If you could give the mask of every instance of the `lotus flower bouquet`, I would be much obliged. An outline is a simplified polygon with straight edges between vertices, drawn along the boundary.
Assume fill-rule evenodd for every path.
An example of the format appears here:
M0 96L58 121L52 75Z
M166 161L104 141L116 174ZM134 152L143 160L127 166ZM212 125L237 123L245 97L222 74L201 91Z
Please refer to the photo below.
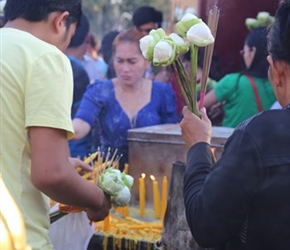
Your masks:
M111 168L109 168L105 170L105 172L99 177L100 183L100 187L103 191L111 196L113 205L123 207L129 204L131 197L131 193L130 191L133 184L134 180L132 176L124 173L117 169Z
M267 27L273 24L274 20L274 17L269 14L269 12L262 11L257 14L256 18L246 18L245 23L246 26L250 31L256 28L263 27Z
M199 113L197 105L197 93L196 89L197 81L196 77L197 73L197 69L198 51L199 47L204 47L214 43L215 39L208 25L202 21L203 20L190 13L186 13L176 25L177 33L171 33L168 37L162 28L155 30L151 30L148 35L140 39L140 48L145 59L153 63L154 66L168 66L172 67L173 72L177 80L186 104L192 112L198 115ZM186 70L179 55L185 54L189 49L191 54L191 63L190 67L191 69L190 75Z
M93 171L82 174L81 172L81 168L76 169L78 173L83 175L81 177L97 185L106 193L111 196L111 200L112 204L116 207L122 207L126 206L130 203L131 197L131 188L135 179L132 176L127 174L125 168L122 173L118 168L118 162L121 156L117 156L117 149L111 159L109 159L110 155L109 151L104 162L99 150L92 154L83 161L86 163L91 164ZM84 208L60 203L53 202L51 209L50 215L51 223L56 221L65 215L69 213L78 213L84 210ZM97 159L93 165L94 158L98 158Z

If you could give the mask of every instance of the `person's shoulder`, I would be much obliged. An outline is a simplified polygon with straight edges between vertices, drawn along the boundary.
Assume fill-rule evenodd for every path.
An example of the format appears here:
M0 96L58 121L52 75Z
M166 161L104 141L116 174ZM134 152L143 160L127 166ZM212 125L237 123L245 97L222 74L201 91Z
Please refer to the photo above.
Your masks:
M261 130L262 129L272 130L272 128L271 124L276 124L277 122L278 121L282 119L282 120L289 119L289 123L290 122L290 118L289 114L290 113L286 114L285 110L266 110L251 117L240 123L235 129L235 130L240 131L253 131L257 129Z
M91 84L89 84L88 89L89 91L93 91L99 94L106 93L113 90L114 88L112 80L108 79L102 80L97 79L96 81Z
M16 29L10 28L3 28L2 27L1 32L3 32L5 39L7 36L7 40L12 46L17 45L17 49L21 49L26 51L26 53L38 55L45 55L50 52L53 52L63 56L64 57L66 57L57 47L52 44L46 42L31 34L31 33Z
M235 72L233 73L229 73L225 75L221 78L219 82L229 81L229 80L231 81L236 80L241 77L243 76L239 73L235 73Z

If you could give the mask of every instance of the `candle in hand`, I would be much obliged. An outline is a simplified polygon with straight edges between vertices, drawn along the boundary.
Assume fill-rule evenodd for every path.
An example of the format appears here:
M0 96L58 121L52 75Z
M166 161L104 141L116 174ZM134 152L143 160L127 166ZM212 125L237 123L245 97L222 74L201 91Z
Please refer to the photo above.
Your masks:
M160 201L160 195L158 186L158 182L156 181L154 176L152 175L149 177L152 179L153 187L153 194L154 210L155 217L156 219L160 218L160 208L161 210Z
M164 217L167 205L167 201L168 189L168 185L167 178L168 177L164 176L162 184L162 201L161 206L162 204L161 211L161 218L164 219Z
M143 173L142 173L140 178L139 179L139 195L140 211L140 215L143 219L145 215L145 186L144 179L146 175Z

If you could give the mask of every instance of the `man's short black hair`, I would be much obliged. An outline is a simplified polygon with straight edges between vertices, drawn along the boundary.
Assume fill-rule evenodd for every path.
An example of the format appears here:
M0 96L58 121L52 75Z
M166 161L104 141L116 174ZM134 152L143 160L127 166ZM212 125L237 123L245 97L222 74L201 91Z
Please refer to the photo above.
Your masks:
M138 27L145 24L152 22L157 23L158 27L162 27L161 26L163 19L163 13L150 6L141 6L134 11L132 21L134 26Z
M58 11L64 12L67 11L69 12L69 16L67 20L67 27L69 27L71 23L79 23L82 11L81 10L81 0L7 0L4 10L5 21L12 21L18 18L23 18L28 21L35 22L42 21L47 19L49 14L53 12Z
M89 32L90 26L89 27L89 22L87 18L84 14L82 14L79 25L78 26L76 29L74 36L72 38L70 43L68 47L70 48L77 47L84 43L85 40Z

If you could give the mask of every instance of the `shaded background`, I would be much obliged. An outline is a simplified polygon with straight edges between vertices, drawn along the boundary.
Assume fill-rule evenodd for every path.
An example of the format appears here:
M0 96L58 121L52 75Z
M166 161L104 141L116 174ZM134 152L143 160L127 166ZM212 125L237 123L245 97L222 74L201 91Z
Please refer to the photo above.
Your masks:
M245 25L245 19L249 17L255 18L258 12L263 11L267 11L273 16L280 0L157 0L83 0L83 8L90 21L92 33L96 34L100 41L107 32L114 30L122 30L131 27L131 15L136 8L142 5L150 5L163 12L163 28L169 33L175 30L176 10L194 9L196 15L200 17L206 22L208 10L216 3L220 10L220 16L215 47L214 54L220 66L218 71L217 78L219 78L225 74L242 70L242 58L239 52L243 47L244 40L248 31Z

